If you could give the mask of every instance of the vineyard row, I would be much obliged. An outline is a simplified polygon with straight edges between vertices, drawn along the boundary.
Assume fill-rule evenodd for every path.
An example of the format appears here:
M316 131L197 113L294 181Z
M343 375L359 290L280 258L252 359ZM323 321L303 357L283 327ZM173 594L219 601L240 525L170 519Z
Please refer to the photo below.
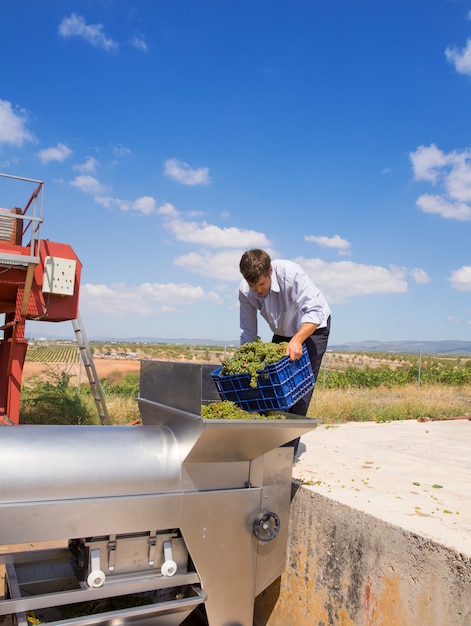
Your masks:
M52 363L50 362L59 363L79 363L79 352L78 347L67 346L65 347L39 347L27 350L26 358L26 362L34 363L35 362Z

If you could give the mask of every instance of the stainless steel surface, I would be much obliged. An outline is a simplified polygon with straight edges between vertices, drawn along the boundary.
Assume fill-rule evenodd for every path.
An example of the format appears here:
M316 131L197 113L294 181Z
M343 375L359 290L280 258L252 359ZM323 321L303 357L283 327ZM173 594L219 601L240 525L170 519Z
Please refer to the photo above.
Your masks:
M118 603L124 607L119 612L120 623L145 624L161 624L165 626L172 624L180 624L194 608L206 599L206 595L196 583L200 581L195 573L180 576L172 585L181 584L182 592L178 598L162 584L156 592L156 583L151 579L126 581L123 577L111 587L87 592L86 590L77 591L79 587L70 564L67 550L57 551L52 550L30 555L33 560L16 565L11 563L7 564L7 582L11 598L8 603L9 609L15 611L18 624L30 624L27 616L33 608L42 623L55 624L71 624L70 613L83 611L83 604L73 607L64 616L62 607L69 607L68 602L77 602L77 593L80 593L80 603L94 599L96 608L101 607L99 611L90 615L83 615L73 618L82 625L101 624L116 624L117 616L112 611L113 604L118 598ZM126 594L132 593L133 589L147 600L145 604L132 606L129 600L119 603L119 597L123 592L123 582L126 582ZM57 606L50 606L53 601ZM1 606L3 613L6 606Z
M13 614L19 626L26 611L52 611L58 607L137 594L171 590L172 598L144 607L125 608L98 615L88 614L74 619L74 625L122 624L178 626L197 605L204 604L209 626L251 626L255 596L277 578L284 569L291 487L292 449L279 446L315 428L316 421L289 415L283 421L227 420L202 420L201 404L214 400L208 378L213 368L197 365L147 361L142 364L139 404L143 427L73 427L21 426L2 429L0 440L0 545L68 539L68 550L11 553L3 556L7 564L12 599L0 601L0 615ZM259 541L254 533L254 523L260 515L277 521L276 533ZM57 625L71 622L49 616L45 623Z
M180 485L180 458L173 433L166 427L135 428L124 426L104 426L100 428L93 426L19 426L1 429L0 450L1 503L53 500L105 497L177 491Z
M141 416L144 424L165 425L175 433L184 431L185 436L179 447L184 463L205 463L243 461L249 461L310 431L317 425L319 421L279 411L286 419L278 420L249 419L239 420L219 420L203 419L199 416L178 410L172 410L162 404L142 398L138 398Z
M279 532L275 540L264 543L257 541L257 558L255 580L255 597L259 594L278 578L284 569L286 560L288 532L288 523L291 498L292 448L276 448L254 461L251 476L252 486L260 485L262 490L261 497L261 510L275 512L279 517L281 521ZM285 488L280 488L281 484Z

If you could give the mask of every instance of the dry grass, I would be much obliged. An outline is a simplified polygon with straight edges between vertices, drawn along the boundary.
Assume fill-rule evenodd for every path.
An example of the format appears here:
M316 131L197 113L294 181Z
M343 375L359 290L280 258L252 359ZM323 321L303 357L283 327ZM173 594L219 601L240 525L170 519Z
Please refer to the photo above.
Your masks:
M379 422L410 419L426 420L447 419L459 417L471 417L471 387L449 387L436 385L418 388L414 385L390 389L383 388L346 390L340 389L316 389L314 393L308 413L309 417L320 419L326 424L335 424L352 421L375 421ZM129 424L140 418L137 402L133 399L113 397L107 405L110 419L113 424Z
M308 416L320 419L325 423L338 423L350 421L385 421L407 419L443 419L471 415L471 386L456 387L437 385L424 385L419 389L416 384L391 388L355 389L351 390L339 389L323 389L320 380L313 396ZM403 364L405 357L398 355L394 359L365 355L328 353L328 368L342 370L350 366L362 368L366 366L375 367L388 363L393 370L398 364ZM112 359L114 358L94 358L98 377L118 380L127 374L140 371L140 361L132 358ZM137 403L134 399L109 398L108 410L113 424L129 424L139 417ZM23 383L33 379L58 366L58 364L34 363L26 363L24 369ZM71 384L76 385L80 377L83 385L89 384L84 371L78 376L78 365L64 365L62 369L71 374ZM154 354L139 355L139 357L164 359L175 357L169 350L169 346L157 346ZM209 360L218 364L223 355L219 352L209 352ZM191 354L190 360L195 360L195 354ZM206 362L208 354L202 353ZM184 355L179 353L179 359L184 359Z
M108 415L112 424L119 425L128 425L140 419L138 404L136 400L132 398L123 398L115 397L109 402L107 402Z
M471 416L471 387L454 387L438 385L423 386L419 389L416 384L392 388L356 389L352 390L336 389L316 389L312 399L308 416L320 419L325 423L337 423L351 421L385 421L407 419L446 419L463 416Z

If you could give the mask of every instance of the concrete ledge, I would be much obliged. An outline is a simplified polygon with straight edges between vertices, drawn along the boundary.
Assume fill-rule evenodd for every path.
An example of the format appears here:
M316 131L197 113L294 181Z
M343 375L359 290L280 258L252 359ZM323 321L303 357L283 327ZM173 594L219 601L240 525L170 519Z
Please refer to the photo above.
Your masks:
M447 547L317 494L308 488L294 485L287 566L283 577L257 598L255 626L290 626L471 626L471 559Z
M322 427L302 438L305 448L294 468L293 496L291 506L287 567L282 577L257 598L254 625L259 626L471 626L471 454L471 422L432 423L404 422L388 424L349 424L334 428Z

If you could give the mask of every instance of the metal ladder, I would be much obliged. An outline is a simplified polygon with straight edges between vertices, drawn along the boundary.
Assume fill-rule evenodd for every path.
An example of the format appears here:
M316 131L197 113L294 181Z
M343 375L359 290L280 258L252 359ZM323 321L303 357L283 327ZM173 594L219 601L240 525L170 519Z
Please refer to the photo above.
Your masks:
M107 408L102 387L99 380L94 363L88 340L86 335L79 315L77 319L71 320L80 352L81 359L84 365L94 399L102 425L111 423L109 417Z

